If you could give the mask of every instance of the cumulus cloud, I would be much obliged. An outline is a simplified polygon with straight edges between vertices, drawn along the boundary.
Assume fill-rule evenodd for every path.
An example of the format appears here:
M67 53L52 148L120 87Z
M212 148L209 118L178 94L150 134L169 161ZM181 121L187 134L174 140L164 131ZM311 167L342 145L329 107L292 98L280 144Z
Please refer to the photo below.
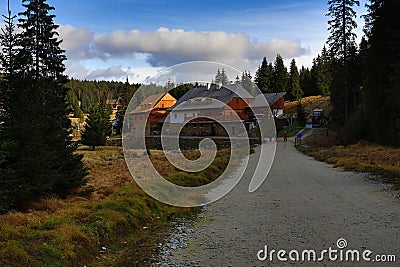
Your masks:
M86 77L86 79L91 80L101 79L102 80L118 80L122 77L126 77L128 72L120 67L118 66L114 66L109 68L103 69L99 69L91 71Z
M161 68L147 67L142 67L128 68L120 66L114 66L107 68L95 68L93 69L85 67L82 64L74 62L73 61L72 65L70 60L66 65L66 75L73 78L81 80L108 80L119 81L124 82L128 76L128 78L130 83L140 83L144 81L150 77L154 76Z
M277 53L281 54L285 58L299 57L308 53L307 49L303 48L298 40L281 40L275 39L270 41L262 42L255 40L250 40L249 36L242 33L230 34L220 31L203 32L189 31L178 29L171 30L166 28L160 28L153 32L147 32L138 30L126 31L116 31L109 34L93 34L82 28L75 28L69 25L60 27L60 36L64 40L63 47L67 52L67 56L71 59L86 59L97 58L101 59L118 58L132 58L138 53L144 53L148 55L147 62L152 66L169 66L178 63L197 60L205 60L218 61L237 66L241 64L249 64L254 61L260 62L263 56L267 56L270 60L274 59Z
M86 59L98 57L102 57L101 51L97 51L92 45L93 34L89 32L83 28L75 28L70 25L61 25L58 30L60 37L63 41L61 44L61 48L65 50L69 59Z

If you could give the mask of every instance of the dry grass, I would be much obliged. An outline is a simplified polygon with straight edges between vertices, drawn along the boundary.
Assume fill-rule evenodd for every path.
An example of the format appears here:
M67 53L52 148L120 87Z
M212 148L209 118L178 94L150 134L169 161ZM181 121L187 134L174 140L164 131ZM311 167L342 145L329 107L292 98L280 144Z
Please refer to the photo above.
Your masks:
M309 96L311 97L306 97L301 99L301 102L305 110L308 114L311 114L314 109L319 108L323 109L326 113L327 115L332 109L332 107L330 101L330 96ZM296 101L291 102L287 101L286 103L285 101L285 114L293 114L297 112L297 106L298 102Z
M313 129L314 133L311 137L308 138L303 141L306 145L313 148L330 147L339 145L342 143L341 138L341 136L339 132L331 130L328 130L328 136L326 133L326 129L320 129L316 128L318 129Z
M196 187L204 185L210 183L219 177L223 172L226 168L229 162L230 158L230 149L225 149L218 151L215 159L212 165L205 170L197 173L190 173L176 169L171 163L170 164L163 153L157 154L153 153L150 158L154 166L159 173L168 180L178 185L192 187ZM183 151L182 154L188 159L193 161L198 159L201 155L200 151Z
M339 167L343 167L347 170L369 173L378 175L383 178L384 181L394 184L395 188L400 190L400 148L396 148L384 146L363 142L347 146L339 145L340 141L339 135L334 132L330 132L330 136L326 137L324 131L305 140L304 141L305 147L298 148L307 154L317 159Z
M198 209L186 209L173 207L160 203L147 195L134 183L123 158L122 149L117 147L102 147L92 151L80 151L84 156L85 165L89 167L88 185L76 191L74 195L64 200L53 198L31 204L29 213L12 212L0 216L0 266L81 266L85 264L89 266L109 266L144 260L148 259L154 243L165 232L163 228L176 216L187 216ZM98 254L102 246L113 247L103 254ZM143 226L150 227L151 231L143 231ZM156 163L162 165L164 160L160 158ZM138 245L148 248L138 250Z

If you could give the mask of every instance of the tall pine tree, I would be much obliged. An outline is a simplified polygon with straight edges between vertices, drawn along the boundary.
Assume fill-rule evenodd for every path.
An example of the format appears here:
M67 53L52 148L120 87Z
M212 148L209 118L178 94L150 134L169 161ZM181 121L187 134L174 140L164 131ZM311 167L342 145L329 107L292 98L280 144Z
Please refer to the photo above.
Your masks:
M329 0L328 3L329 6L327 15L331 18L328 22L329 26L328 29L330 32L327 42L329 46L330 53L335 62L332 66L336 67L334 84L336 87L332 94L332 101L337 118L344 123L346 122L351 109L349 104L352 94L351 92L353 88L350 88L349 83L350 78L349 71L349 59L356 46L355 41L356 35L353 30L358 26L355 20L356 16L356 13L353 8L355 5L359 5L359 0Z
M303 65L300 71L300 85L302 90L305 97L313 95L315 90L314 89L314 82L312 74L309 68L305 68Z
M288 84L288 73L283 61L283 58L278 54L274 63L272 86L273 90L272 92L286 92Z
M14 111L19 101L18 95L15 92L18 66L17 53L17 49L19 41L19 36L16 32L16 26L14 23L16 16L11 14L10 6L8 0L8 10L7 15L3 15L4 22L4 26L1 30L0 35L0 45L2 49L0 53L0 73L3 75L0 78L0 213L14 206L16 198L15 197L18 193L17 185L19 181L17 176L11 165L13 164L10 155L16 148L17 139L12 139L11 135L15 129L15 123L16 119L14 115Z
M2 132L2 138L8 144L5 156L3 156L1 169L5 169L10 175L6 181L2 179L1 183L12 186L12 190L2 191L0 197L9 200L3 208L21 208L30 201L53 195L65 196L73 189L85 183L86 170L82 161L82 156L74 154L76 148L69 139L70 122L67 116L68 112L66 98L67 91L64 86L67 80L63 73L65 56L59 46L60 42L56 31L58 26L53 23L54 15L49 14L55 9L48 5L45 0L24 0L23 5L26 10L19 14L19 26L21 33L17 39L17 44L10 54L2 52L2 58L12 58L18 67L11 72L6 72L8 90L10 102L5 103L8 116ZM4 35L7 42L11 42L10 34ZM6 63L2 62L2 68L7 67Z
M217 73L215 77L215 84L226 85L229 83L229 80L226 74L226 72L224 68L223 67L221 71L218 67Z
M272 71L270 68L270 66L267 61L266 57L264 57L261 64L258 69L255 75L255 82L259 89L264 93L268 93L272 92L271 89L271 81Z
M400 24L398 21L400 10L400 2L396 0L373 0L369 6L369 13L367 17L367 26L366 30L368 46L366 62L368 66L374 66L366 69L366 79L363 90L365 96L364 100L367 111L370 126L368 135L371 140L379 143L400 146L400 86Z
M288 94L289 100L293 101L295 100L297 101L301 99L303 95L303 92L300 86L300 78L298 70L295 59L294 58L291 62L290 66L289 81Z
M316 93L322 95L326 95L330 93L331 89L332 76L331 69L330 57L328 52L325 46L324 46L320 56L318 55L315 62L315 70Z

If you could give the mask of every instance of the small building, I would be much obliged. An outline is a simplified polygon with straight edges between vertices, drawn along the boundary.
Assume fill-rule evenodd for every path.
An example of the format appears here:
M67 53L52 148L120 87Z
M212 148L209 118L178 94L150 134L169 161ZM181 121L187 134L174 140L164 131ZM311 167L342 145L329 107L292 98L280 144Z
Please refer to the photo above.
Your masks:
M145 135L157 135L161 133L161 131L164 119L168 112L168 109L175 105L176 100L171 94L167 93L158 94L147 97L143 102L132 111L128 112L127 114L129 118L129 126L134 133L140 135L144 130Z

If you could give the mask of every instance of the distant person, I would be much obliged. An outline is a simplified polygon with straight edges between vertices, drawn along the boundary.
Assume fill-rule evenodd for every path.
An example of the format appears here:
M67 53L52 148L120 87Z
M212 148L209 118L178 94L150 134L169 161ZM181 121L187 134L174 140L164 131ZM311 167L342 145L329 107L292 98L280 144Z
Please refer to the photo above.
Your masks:
M269 141L272 142L272 134L269 134Z
M287 133L285 130L283 134L284 142L287 142Z

